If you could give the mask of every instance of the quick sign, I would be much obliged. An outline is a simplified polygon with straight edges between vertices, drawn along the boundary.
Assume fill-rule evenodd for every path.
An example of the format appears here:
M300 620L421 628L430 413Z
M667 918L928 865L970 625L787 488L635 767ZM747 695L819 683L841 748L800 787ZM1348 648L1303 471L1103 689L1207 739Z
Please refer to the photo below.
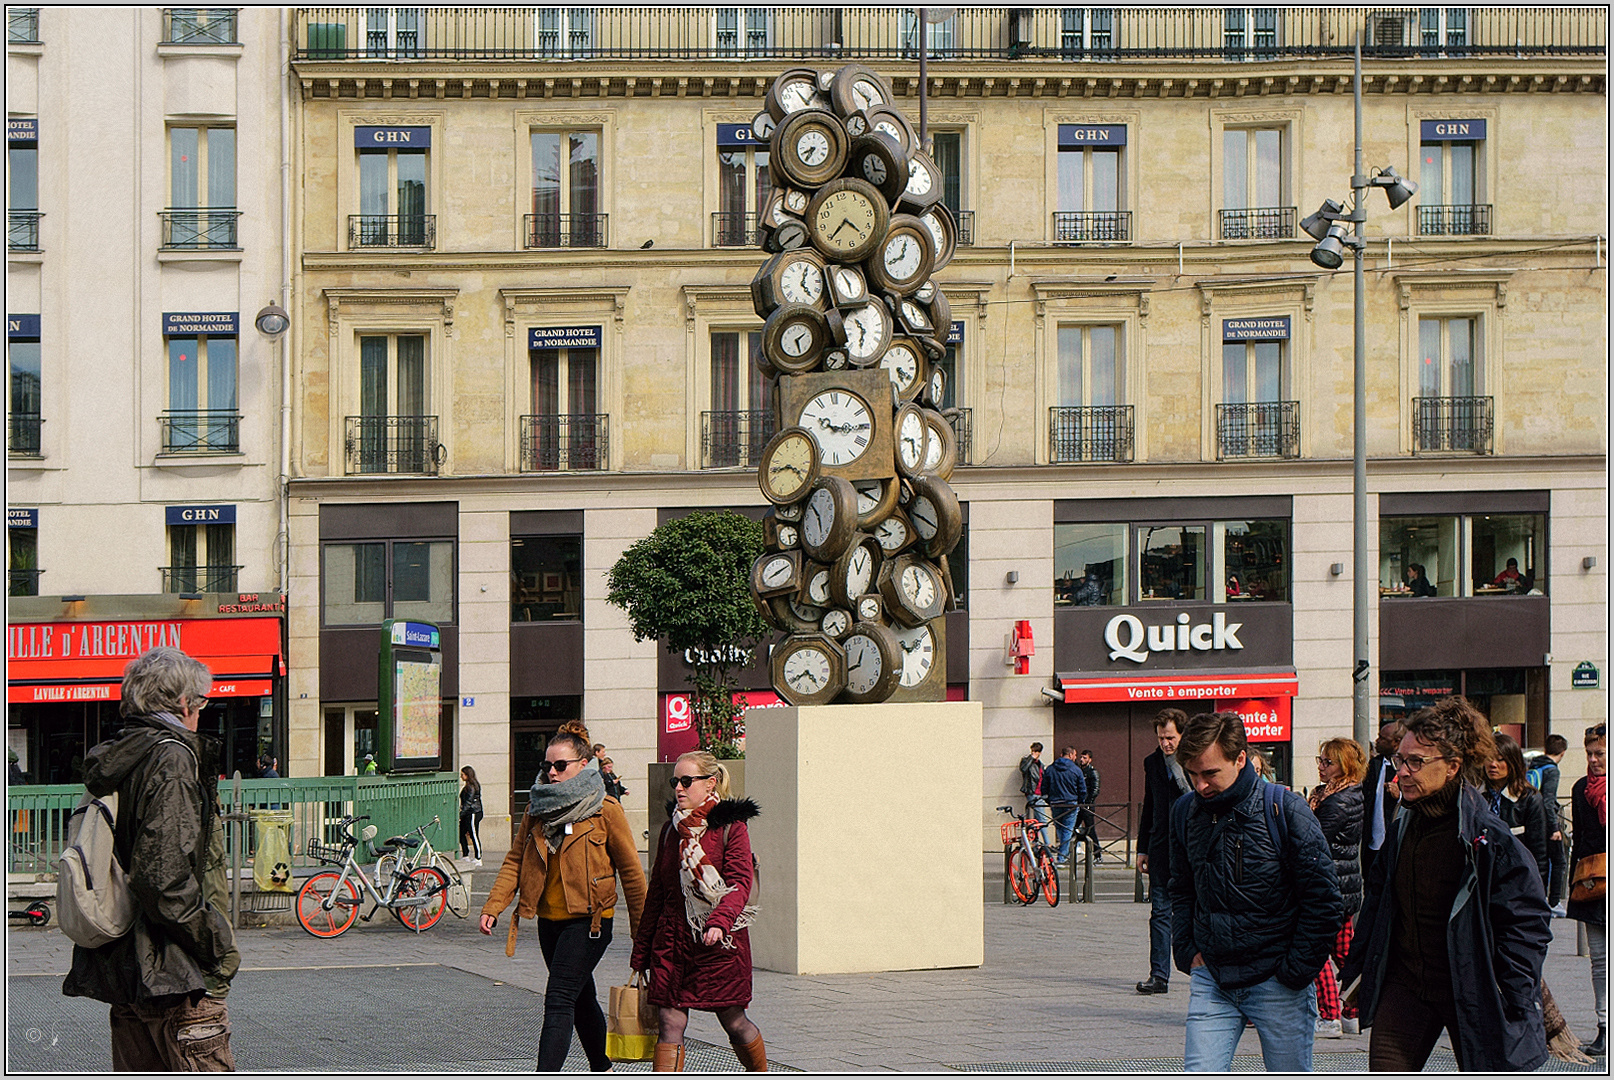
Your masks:
M8 528L17 528L38 529L38 508L21 508L7 506L7 518Z
M36 314L7 315L8 331L8 340L36 340L41 337L40 328L40 315Z
M165 508L166 525L215 524L233 524L236 519L236 507L232 504L217 505L171 506Z
M424 149L430 147L431 127L401 127L357 126L355 130L355 147L362 149Z
M582 348L600 348L601 328L598 324L589 326L557 327L534 327L530 329L529 349Z
M197 313L182 313L168 312L163 314L163 336L183 335L237 335L238 312Z
M1582 662L1573 669L1571 675L1571 688L1597 689L1600 685L1600 673L1598 668L1590 662Z
M1421 138L1425 141L1482 140L1486 138L1486 119L1458 119L1456 120L1425 120L1421 122Z
M733 123L719 123L717 127L717 148L722 149L742 148L754 145L766 146L766 142L756 138L749 124Z
M391 644L432 649L440 649L440 629L435 625L400 621L392 621L391 630Z
M1178 614L1175 623L1145 626L1139 618L1130 614L1116 615L1106 624L1104 635L1111 660L1124 658L1140 664L1147 661L1151 653L1226 650L1242 650L1243 646L1237 635L1243 624L1239 622L1228 623L1224 612L1213 613L1212 622L1193 624L1189 613Z
M1224 320L1223 341L1286 340L1290 337L1290 316L1229 319Z
M1058 145L1062 149L1096 146L1100 147L1125 145L1127 141L1127 125L1086 125L1060 124L1058 130Z
M37 118L8 118L8 143L37 143Z

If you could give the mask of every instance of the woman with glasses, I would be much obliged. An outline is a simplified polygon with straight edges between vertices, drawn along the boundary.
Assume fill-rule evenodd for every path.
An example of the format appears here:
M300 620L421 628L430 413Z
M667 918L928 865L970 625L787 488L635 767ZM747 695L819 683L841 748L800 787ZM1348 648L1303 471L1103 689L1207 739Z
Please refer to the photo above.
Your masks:
M1547 840L1552 828L1540 794L1527 780L1522 751L1516 740L1502 732L1494 736L1498 754L1485 767L1487 781L1483 791L1490 807L1522 842L1535 860L1545 891L1550 885L1550 863Z
M1307 800L1329 844L1344 905L1344 920L1332 945L1333 969L1325 961L1316 980L1319 1017L1316 1024L1317 1035L1331 1038L1358 1031L1355 1003L1341 1004L1335 972L1349 954L1353 933L1353 918L1362 905L1363 889L1359 850L1361 836L1363 796L1361 784L1367 768L1362 747L1352 739L1335 738L1322 743L1316 761L1322 782L1311 793Z
M1598 724L1586 729L1584 742L1587 761L1587 775L1575 783L1572 789L1572 841L1571 868L1579 868L1581 860L1607 854L1607 753L1606 724ZM1573 891L1567 907L1569 917L1584 924L1590 952L1591 972L1598 1029L1596 1039L1582 1049L1587 1053L1600 1056L1607 1054L1607 938L1606 899L1603 894L1591 899L1574 900ZM1606 876L1606 864L1598 873Z
M690 1008L714 1012L745 1071L768 1071L763 1037L744 1011L752 998L752 962L747 928L755 917L755 867L746 823L760 813L752 799L731 799L728 770L706 751L684 753L675 764L669 822L663 828L655 848L644 918L639 923L631 958L632 971L648 973L648 1000L660 1009L660 1036L654 1052L653 1071L682 1071L684 1056L683 1038Z
M519 894L521 898L507 936L506 955L513 956L519 919L536 917L540 949L549 971L537 1063L538 1071L558 1071L563 1067L575 1028L593 1072L612 1068L605 1051L606 1021L598 1002L593 973L611 940L619 875L627 901L632 932L639 928L646 895L646 882L624 811L616 800L607 795L600 772L584 767L592 755L587 730L579 721L568 721L549 742L517 836L506 856L480 917L480 932L491 934L499 916Z

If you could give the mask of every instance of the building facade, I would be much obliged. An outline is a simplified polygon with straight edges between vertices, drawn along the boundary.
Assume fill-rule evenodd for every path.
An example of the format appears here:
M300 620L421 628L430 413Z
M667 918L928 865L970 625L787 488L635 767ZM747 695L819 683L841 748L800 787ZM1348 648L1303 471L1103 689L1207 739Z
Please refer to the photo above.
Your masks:
M259 308L284 299L283 59L289 51L285 13L262 9L57 8L8 8L8 738L33 783L75 783L83 753L115 725L122 666L151 644L176 644L209 663L217 679L201 726L225 738L228 767L254 777L257 756L285 746L283 685L282 416L284 368L279 344L253 327Z
M1348 198L1352 158L1351 42L1362 35L1366 160L1418 181L1419 196L1395 211L1374 199L1367 224L1369 507L1382 598L1373 613L1370 685L1387 716L1463 691L1528 744L1606 716L1606 695L1571 686L1574 666L1606 663L1606 20L1596 9L966 9L925 30L900 9L318 9L291 14L295 157L292 460L288 489L290 766L296 774L349 772L377 738L375 648L383 618L423 619L442 626L445 761L475 766L490 794L487 842L496 846L521 805L548 732L581 716L627 778L630 815L646 814L645 770L684 735L681 663L638 641L604 598L606 574L623 549L669 517L706 507L761 512L754 459L776 420L755 356L755 222L771 188L766 148L745 136L772 80L791 67L868 63L889 80L906 115L919 117L918 48L929 50L925 120L963 243L938 281L952 304L955 343L945 362L962 462L951 482L968 510L956 613L948 619L949 693L984 703L983 846L1029 742L1094 749L1105 778L1101 803L1137 805L1153 715L1164 703L1243 710L1289 783L1315 782L1310 747L1351 729L1352 281L1313 265L1298 220L1326 198ZM1019 675L1007 644L1023 622L1035 648Z

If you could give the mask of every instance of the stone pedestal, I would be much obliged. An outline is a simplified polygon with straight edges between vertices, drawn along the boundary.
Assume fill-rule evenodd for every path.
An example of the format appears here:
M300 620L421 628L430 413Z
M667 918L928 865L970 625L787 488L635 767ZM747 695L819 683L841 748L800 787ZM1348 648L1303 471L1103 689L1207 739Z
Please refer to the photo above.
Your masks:
M755 966L797 975L980 966L984 957L984 912L981 889L982 709L976 701L760 709L747 716L747 793L762 809L749 828L760 871L760 917L750 932Z

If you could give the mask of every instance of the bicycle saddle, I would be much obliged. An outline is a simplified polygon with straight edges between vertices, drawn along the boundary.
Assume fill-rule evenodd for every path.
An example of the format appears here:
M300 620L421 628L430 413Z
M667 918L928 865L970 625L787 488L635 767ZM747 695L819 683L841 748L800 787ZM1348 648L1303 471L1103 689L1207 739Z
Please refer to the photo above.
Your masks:
M389 847L398 847L413 848L418 847L421 842L420 837L410 836L396 836L388 838L382 846Z

